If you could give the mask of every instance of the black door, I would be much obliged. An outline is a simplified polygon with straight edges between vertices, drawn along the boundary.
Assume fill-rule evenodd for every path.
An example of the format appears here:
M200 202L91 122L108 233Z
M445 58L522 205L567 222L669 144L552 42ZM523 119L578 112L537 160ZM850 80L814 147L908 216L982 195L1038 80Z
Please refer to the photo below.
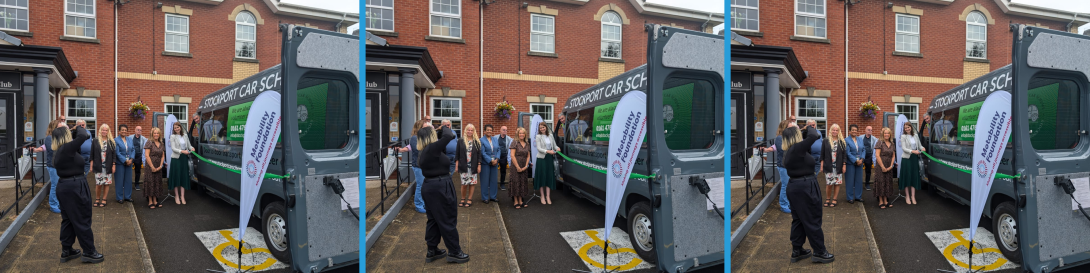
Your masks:
M365 153L371 153L382 147L383 140L387 138L385 136L384 123L380 122L384 107L381 93L366 93L366 106ZM380 170L382 169L381 162L378 157L372 154L367 156L366 160L366 176L376 176L380 175ZM380 156L386 156L385 152L380 152Z
M743 163L745 159L735 153L745 150L749 145L749 138L752 134L748 128L749 124L747 121L748 111L746 93L731 93L730 108L731 126L730 130L731 176L745 176Z
M15 147L17 129L21 126L16 126L14 118L16 113L15 106L14 95L10 93L4 93L0 95L0 153L8 152ZM0 156L0 177L15 176L15 169L14 162L10 155Z

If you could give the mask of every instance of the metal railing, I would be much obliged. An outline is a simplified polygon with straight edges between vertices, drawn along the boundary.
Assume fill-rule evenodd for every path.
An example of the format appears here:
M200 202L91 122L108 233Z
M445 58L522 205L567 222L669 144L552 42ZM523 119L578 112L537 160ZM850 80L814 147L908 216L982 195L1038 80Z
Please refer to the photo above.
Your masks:
M750 160L752 156L763 158L765 153L763 148L767 148L769 142L763 142L731 154L731 158L736 156L740 159L744 171L745 187L745 193L746 195L745 202L732 209L731 216L732 218L741 213L744 208L747 215L751 213L750 203L756 198L764 198L768 193L766 190L769 184L775 184L779 179L779 172L772 170L771 175L766 171L765 164L766 160L761 160L761 168L755 173L751 173ZM754 187L753 178L756 174L764 172L760 183L757 188ZM770 153L767 162L775 162L775 153ZM754 149L759 150L755 155L751 151Z
M4 209L0 211L0 219L7 217L12 213L18 213L20 210L20 201L28 197L33 198L37 191L39 182L44 187L47 181L47 177L44 164L37 164L37 160L33 160L33 156L29 159L31 178L28 189L23 185L25 173L21 172L19 161L21 157L28 156L33 153L24 154L24 149L31 149L41 144L37 141L35 141L2 153L0 153L0 158L8 156L11 160L11 168L14 172L15 188L15 198L13 204L5 206L1 205ZM44 151L38 155L44 157Z
M385 171L385 155L387 150L396 147L401 143L395 143L368 153L363 157L373 156L379 164L380 172L380 201L375 205L368 209L365 216L369 218L376 211L382 215L386 215L386 202L390 197L400 198L402 191L402 184L409 184L410 175L402 175L404 170L412 167L402 168L400 156L402 152L396 152L393 154L395 159L394 163L397 169L395 170L396 174L394 178L396 182L391 190L387 184L390 178Z

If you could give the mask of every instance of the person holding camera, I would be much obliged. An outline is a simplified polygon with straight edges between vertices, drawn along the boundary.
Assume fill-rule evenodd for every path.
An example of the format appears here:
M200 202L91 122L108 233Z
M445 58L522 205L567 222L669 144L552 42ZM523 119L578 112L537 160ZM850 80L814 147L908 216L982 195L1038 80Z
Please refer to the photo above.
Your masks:
M456 135L447 123L439 128L443 136L439 139L434 129L430 127L421 128L416 134L417 138L417 148L420 152L420 156L417 160L425 178L422 187L422 193L426 209L427 221L425 237L427 247L426 262L431 262L446 256L447 261L453 263L464 263L469 261L469 255L463 252L460 246L457 225L456 193L451 175L450 167L452 163L446 152L446 147L456 139ZM445 243L447 250L437 248L441 238Z
M99 263L104 261L104 256L96 250L92 226L91 195L87 180L86 165L89 161L85 161L81 153L81 146L91 138L90 133L82 126L76 126L74 130L76 135L72 137L72 132L65 127L58 127L52 133L52 143L51 147L54 152L53 162L59 177L57 188L57 196L60 203L62 218L60 232L60 240L62 245L61 262L66 262L80 257L84 263ZM82 251L72 247L78 238Z

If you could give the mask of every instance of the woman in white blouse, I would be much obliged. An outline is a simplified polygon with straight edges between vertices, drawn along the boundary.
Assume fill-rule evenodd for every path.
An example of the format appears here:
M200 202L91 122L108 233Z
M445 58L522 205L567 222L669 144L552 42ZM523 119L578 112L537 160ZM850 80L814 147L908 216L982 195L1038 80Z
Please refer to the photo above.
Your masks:
M533 179L534 188L539 190L542 204L552 204L550 194L552 189L556 187L554 159L554 154L561 149L554 142L545 123L538 124L538 133L535 138L534 145L538 152Z
M904 123L903 134L900 138L900 144L902 151L902 157L898 183L900 189L905 190L906 204L916 205L915 193L921 184L920 180L921 172L919 162L921 152L926 151L922 146L910 123Z
M170 137L169 144L171 151L170 155L171 159L169 168L168 181L168 189L173 189L175 198L176 204L186 204L185 199L185 190L190 188L189 155L194 149L191 145L185 131L180 123L173 123L173 132Z

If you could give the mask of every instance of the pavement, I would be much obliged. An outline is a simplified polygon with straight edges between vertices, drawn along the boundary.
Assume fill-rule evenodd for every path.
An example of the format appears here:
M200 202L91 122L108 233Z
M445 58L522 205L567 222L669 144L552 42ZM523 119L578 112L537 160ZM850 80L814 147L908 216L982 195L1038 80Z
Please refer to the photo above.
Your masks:
M35 209L31 218L22 228L17 236L0 256L0 272L120 272L153 272L142 234L134 223L136 219L132 203L119 204L111 201L106 208L92 208L92 229L94 233L95 245L99 252L105 255L105 261L98 264L85 264L76 259L63 264L59 262L61 247L59 241L61 215L50 212L47 201L44 201ZM88 179L90 188L94 191L92 179ZM81 248L77 240L73 248Z
M792 216L780 211L778 202L773 202L743 240L731 256L732 272L884 272L883 259L879 252L868 219L867 212L863 203L847 204L845 190L841 187L837 207L823 207L823 228L826 246L829 252L835 255L835 261L828 264L813 263L808 260L790 263L791 245L789 238ZM864 191L863 196L867 206L878 204L873 198L873 191ZM824 185L824 178L819 178L819 184ZM811 249L807 241L805 249ZM824 198L824 186L822 186Z
M416 212L410 201L400 211L375 244L366 254L366 267L368 272L380 273L385 272L395 273L414 272L464 272L468 273L507 272L519 272L507 233L500 218L500 210L497 203L484 204L480 203L479 189L474 193L473 206L466 208L461 206L458 210L458 221L459 241L464 252L470 255L470 261L463 264L448 263L444 260L438 260L426 264L424 260L427 250L424 237L427 218L425 214ZM439 248L445 249L444 243L440 243ZM406 194L414 194L411 190ZM459 190L459 184L454 189Z

